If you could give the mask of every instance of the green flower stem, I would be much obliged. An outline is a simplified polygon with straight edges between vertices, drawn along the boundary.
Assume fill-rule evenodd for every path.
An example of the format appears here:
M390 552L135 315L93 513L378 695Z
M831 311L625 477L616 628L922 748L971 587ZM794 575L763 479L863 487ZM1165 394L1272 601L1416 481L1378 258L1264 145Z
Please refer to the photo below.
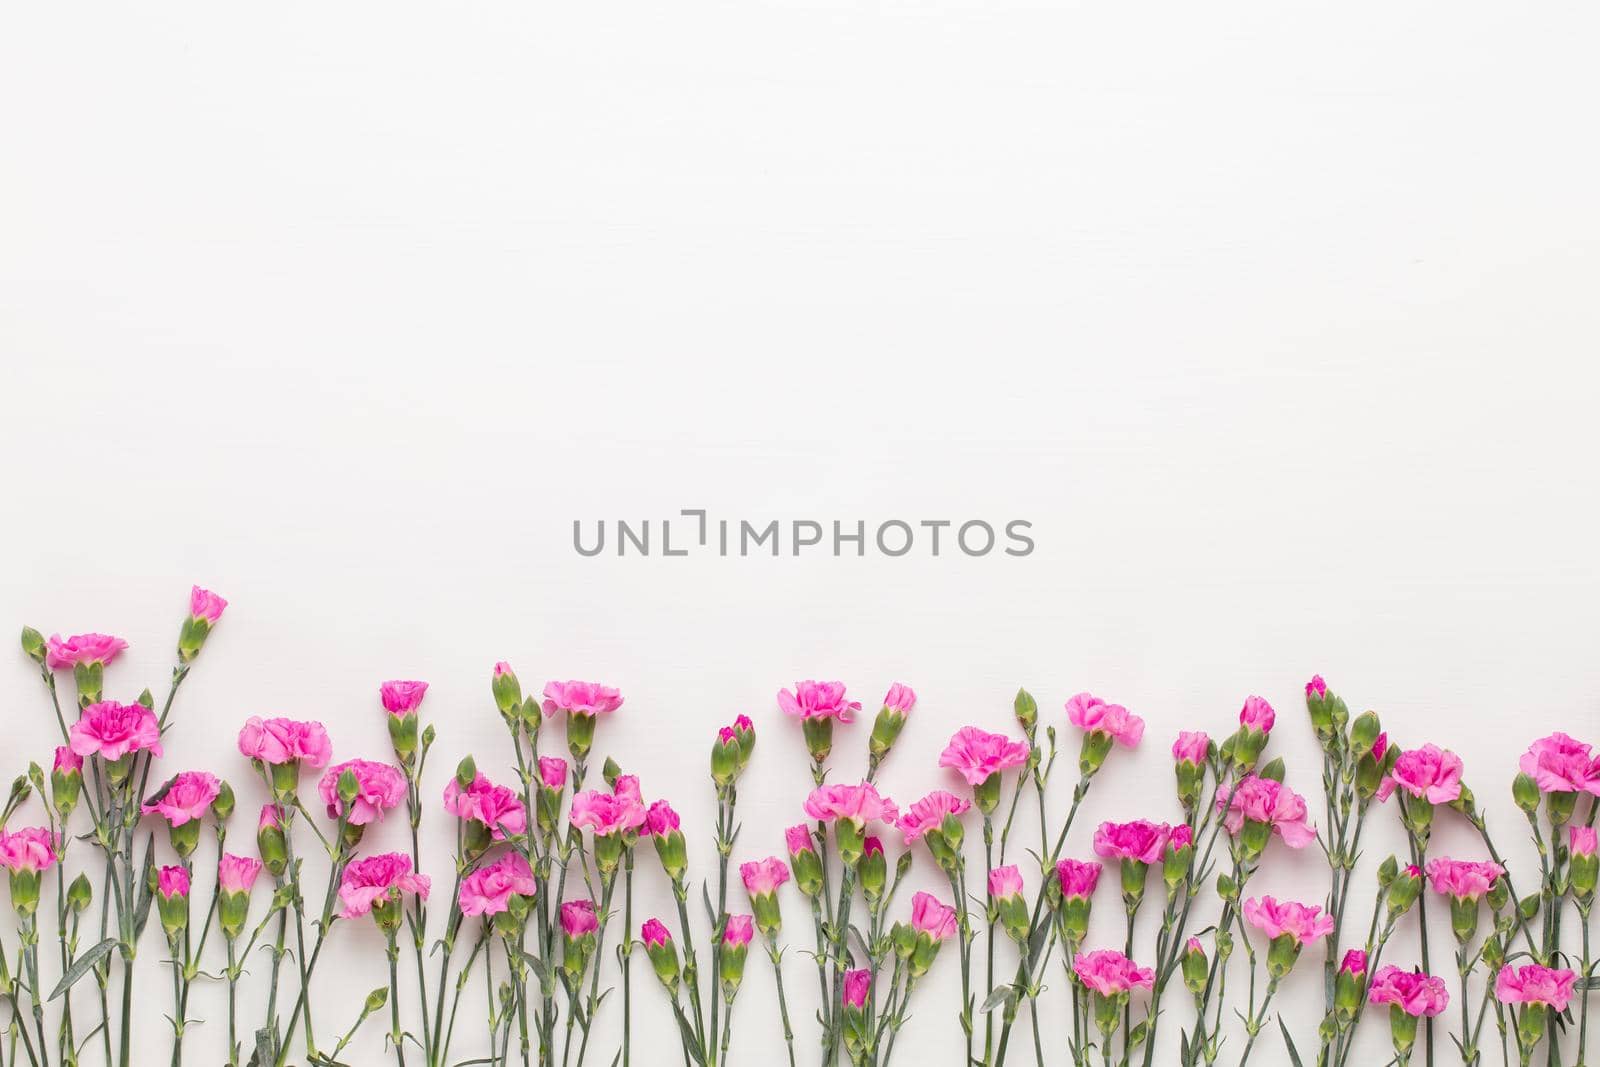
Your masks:
M621 1059L622 1067L630 1067L631 1029L631 957L634 944L633 931L633 891L634 857L633 847L630 843L626 848L624 862L624 920L620 951L620 963L622 975L623 1005L623 1029Z
M387 953L389 968L389 1003L391 1011L391 1025L390 1038L393 1045L398 1067L405 1067L404 1037L401 1025L399 999L400 994L398 970L399 949L397 931L392 929L385 930L387 945Z
M614 870L603 876L602 891L595 948L590 965L590 987L584 1011L583 1032L578 1054L577 1067L582 1067L593 1028L595 1012L599 1004L599 979L604 950L605 936L609 923L611 904L618 873Z
M795 1067L794 1036L784 990L782 966L782 952L776 945L772 937L767 937L766 942L767 950L773 969L781 1018L790 1067Z

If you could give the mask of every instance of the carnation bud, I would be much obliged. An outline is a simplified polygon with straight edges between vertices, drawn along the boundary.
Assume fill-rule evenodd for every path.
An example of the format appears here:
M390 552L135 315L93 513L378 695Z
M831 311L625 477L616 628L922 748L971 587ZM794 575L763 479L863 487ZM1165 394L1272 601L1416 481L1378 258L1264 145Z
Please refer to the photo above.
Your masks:
M1381 731L1381 720L1375 712L1367 711L1356 718L1351 727L1350 743L1352 751L1369 755Z
M1192 937L1188 942L1182 958L1182 975L1185 986L1191 993L1197 996L1203 991L1208 975L1208 961L1201 943Z
M723 727L713 743L710 766L712 780L719 788L725 788L733 783L739 773L742 757L742 751L736 732L730 727Z
M1386 901L1388 912L1388 922L1407 912L1414 905L1420 894L1423 880L1420 870L1414 866L1408 866L1398 873L1388 887Z
M1518 773L1513 780L1513 785L1512 789L1514 801L1519 809L1525 813L1531 815L1537 812L1540 799L1540 792L1534 779L1525 773Z
M882 841L875 837L864 838L862 855L857 870L857 876L864 895L869 902L874 902L882 896L886 885L887 875L887 863Z
M213 816L219 826L224 825L228 822L236 808L236 796L229 783L224 780L220 782L218 795L213 801L210 809Z
M85 874L80 873L69 885L67 893L67 901L69 909L74 913L81 913L87 910L92 901L93 894L92 885Z
M262 862L267 871L275 877L280 877L285 873L287 862L287 844L277 812L273 807L269 806L263 809L262 819L257 832L258 851Z
M474 758L470 755L466 755L458 764L455 776L456 782L460 789L469 790L477 778L477 771Z
M21 633L21 647L25 654L37 664L42 666L45 662L47 651L46 642L41 632L31 627L23 626Z
M1342 1024L1348 1025L1360 1011L1364 996L1368 962L1366 953L1360 950L1350 950L1346 954L1336 975L1335 988L1335 1010Z
M1035 731L1038 715L1038 707L1035 698L1025 689L1019 688L1014 701L1014 714L1025 733L1031 739Z
M511 716L517 711L522 699L520 683L508 663L500 662L495 665L491 683L494 701L502 716Z

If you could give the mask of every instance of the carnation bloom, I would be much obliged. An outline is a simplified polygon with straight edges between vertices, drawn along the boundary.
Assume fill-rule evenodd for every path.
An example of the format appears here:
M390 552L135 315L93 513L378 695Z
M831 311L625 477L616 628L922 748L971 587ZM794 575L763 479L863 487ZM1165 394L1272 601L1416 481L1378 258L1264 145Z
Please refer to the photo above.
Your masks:
M1145 723L1139 716L1131 714L1121 705L1109 704L1086 692L1074 695L1065 705L1069 723L1088 732L1099 732L1107 735L1126 747L1135 747L1142 738Z
M928 936L937 943L953 937L957 930L957 913L953 908L941 903L931 894L924 892L916 892L912 900L911 924L913 929Z
M163 898L170 900L176 897L187 897L190 891L190 879L188 871L183 866L161 866L157 873L157 890Z
M1571 970L1553 968L1534 963L1519 966L1507 964L1499 972L1495 981L1494 994L1501 1003L1543 1004L1560 1011L1566 1010L1574 989L1577 975Z
M1368 958L1365 951L1358 949L1351 949L1346 952L1341 962L1339 970L1349 974L1358 975L1365 974L1368 966ZM1320 681L1320 678L1314 680Z
M861 1009L865 1006L872 984L871 972L867 969L848 970L844 976L841 994L843 1004L854 1009Z
M128 643L121 638L97 633L88 633L63 639L58 635L53 635L46 641L46 664L51 669L69 669L79 665L108 664L122 651L128 647Z
M1288 935L1301 945L1332 933L1334 921L1331 915L1322 915L1320 907L1289 901L1279 902L1270 896L1245 899L1242 910L1245 919L1271 938Z
M914 708L916 701L916 694L910 687L900 683L894 683L889 689L883 700L883 707L887 708L902 715L908 714Z
M776 698L781 711L790 716L803 719L836 719L841 722L850 723L853 713L861 710L861 703L848 700L844 683L837 681L824 681L805 680L796 683L794 690L781 689Z
M1493 862L1460 861L1446 858L1438 858L1427 862L1426 872L1435 892L1452 897L1460 901L1477 900L1491 889L1496 879L1505 872L1503 867Z
M553 757L540 757L538 761L538 768L541 781L545 788L558 791L564 788L568 772L568 764L564 759Z
M56 746L54 754L53 771L62 772L76 772L81 773L83 766L83 758L67 746Z
M1175 761L1192 763L1197 765L1205 762L1208 755L1210 740L1204 731L1181 731L1172 748L1172 756Z
M1389 965L1379 969L1373 977L1368 994L1369 1000L1375 1004L1388 1004L1398 1006L1406 1015L1434 1017L1444 1011L1449 1001L1446 985L1442 978L1417 971L1405 971L1394 965Z
M803 823L786 829L785 836L787 850L791 856L804 852L814 852L814 846L810 828Z
M733 914L726 917L723 934L723 940L724 944L744 946L748 945L752 939L754 934L753 916L746 914Z
M1254 775L1246 775L1233 790L1231 798L1220 794L1216 804L1220 811L1226 803L1228 809L1223 823L1230 834L1238 835L1246 820L1267 824L1292 848L1302 848L1316 839L1315 832L1307 822L1307 808L1303 798L1281 783Z
M325 767L331 759L332 747L325 728L320 722L278 718L264 719L253 716L247 720L238 737L239 751L248 758L272 765L299 763L314 769Z
M1030 750L1027 743L1014 741L1002 735L989 733L973 726L966 726L957 732L939 757L938 766L956 769L971 786L980 786L992 775L1006 769L1024 764L1029 758Z
M186 771L175 776L157 799L141 807L143 814L159 814L174 828L202 818L220 792L221 782L216 776L204 771Z
M988 871L988 893L994 899L1006 898L1020 895L1023 890L1023 882L1018 865L1008 865Z
M595 932L598 928L598 922L592 902L586 899L580 899L564 902L560 908L560 921L565 935L569 938L581 937L585 934Z
M69 730L69 746L80 756L100 755L105 760L114 762L133 752L148 751L157 756L163 755L159 723L153 711L139 703L125 704L109 700L84 707L79 719Z
M1533 778L1541 792L1587 792L1600 797L1600 759L1592 757L1590 745L1578 741L1563 732L1557 732L1534 742L1518 762L1521 772Z
M646 920L641 927L641 939L648 947L659 947L672 941L669 929L658 919L652 918Z
M358 788L356 796L350 807L348 821L350 825L362 826L381 819L383 812L396 807L407 798L407 784L404 774L398 769L388 764L360 759L355 759L332 766L325 772L318 785L319 794L327 806L328 818L338 819L341 803L338 793L338 782L343 773L348 770L355 776Z
M463 790L458 780L452 776L444 791L443 804L447 811L463 819L480 823L489 829L492 840L498 841L523 834L526 829L526 812L522 800L509 787L495 785L484 773L478 772L470 786Z
M649 833L653 835L662 835L680 829L681 819L666 799L659 799L651 804L646 812L646 825Z
M901 816L896 825L901 832L905 843L909 845L920 839L928 830L937 830L947 815L961 815L971 808L971 802L946 791L936 790L911 805L906 813Z
M586 790L573 796L569 818L572 827L589 828L598 836L608 836L621 832L634 831L645 825L648 813L638 793L637 780L631 776L620 776L612 793L605 793L598 790Z
M48 829L41 827L29 827L12 832L0 830L0 865L12 872L24 871L37 873L47 869L57 861L58 838Z
M190 602L190 613L192 617L205 620L209 624L215 624L220 618L228 603L225 599L210 591L196 585L191 587Z
M220 890L227 893L249 893L262 869L261 861L253 858L224 852L219 861L218 872L218 882Z
M1401 752L1389 776L1385 777L1378 787L1377 798L1385 802L1397 787L1404 789L1413 798L1426 800L1433 804L1447 804L1459 798L1461 790L1462 761L1453 753L1429 743L1420 748Z
M401 853L385 853L352 861L346 866L337 892L344 905L341 916L348 919L367 915L376 904L385 901L397 901L403 893L413 893L424 900L428 897L431 883L428 876L413 872L411 858Z
M783 861L774 856L761 860L743 863L739 868L741 877L748 893L752 896L772 894L790 878L789 870Z
M1308 696L1322 697L1326 695L1327 691L1327 686L1323 679L1320 675L1315 675L1305 684L1305 691Z
M815 820L827 822L843 819L862 825L874 820L894 823L898 816L898 808L892 800L881 796L871 783L863 782L858 785L824 785L813 790L804 801L804 812Z
M1105 858L1129 859L1148 864L1161 861L1171 832L1168 826L1143 820L1137 820L1126 823L1103 822L1096 831L1093 841L1094 852Z
M551 681L546 684L543 694L542 711L548 717L560 711L572 714L593 716L598 714L613 712L623 704L623 698L618 690L595 682L573 681Z
M1087 862L1070 859L1062 859L1056 865L1056 873L1063 897L1084 899L1092 896L1097 886L1102 869L1102 865L1096 862Z
M513 895L532 897L536 891L536 880L527 860L516 851L509 851L493 863L480 868L463 878L459 898L462 915L470 916L498 914L507 910Z
M1140 968L1120 952L1112 950L1098 950L1076 955L1073 964L1073 971L1085 987L1103 996L1113 997L1137 987L1149 989L1153 986L1154 972L1151 968Z
M1573 825L1569 827L1569 846L1571 853L1575 856L1594 856L1597 850L1597 844L1600 844L1600 835L1594 827Z
M1269 702L1258 696L1252 695L1247 697L1239 716L1239 722L1245 729L1269 733L1275 722L1275 713Z
M414 712L421 703L428 688L428 683L423 681L393 680L382 683L379 691L384 708L393 715L404 715Z

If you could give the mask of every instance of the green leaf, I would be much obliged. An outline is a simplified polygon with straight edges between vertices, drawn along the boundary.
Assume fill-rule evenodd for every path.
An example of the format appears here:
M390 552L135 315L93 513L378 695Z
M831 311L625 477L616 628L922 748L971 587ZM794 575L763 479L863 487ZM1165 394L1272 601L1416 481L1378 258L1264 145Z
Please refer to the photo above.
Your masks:
M1304 1067L1303 1063L1286 1025L1280 1015L1278 1020L1293 1067Z
M98 943L77 958L51 993L48 999L54 1000L66 993L72 986L115 948L117 943L116 938L108 938Z
M1015 992L1012 986L1006 985L993 990L985 1000L979 1010L984 1013L992 1012L996 1008L1009 1001L1013 1001L1015 997Z

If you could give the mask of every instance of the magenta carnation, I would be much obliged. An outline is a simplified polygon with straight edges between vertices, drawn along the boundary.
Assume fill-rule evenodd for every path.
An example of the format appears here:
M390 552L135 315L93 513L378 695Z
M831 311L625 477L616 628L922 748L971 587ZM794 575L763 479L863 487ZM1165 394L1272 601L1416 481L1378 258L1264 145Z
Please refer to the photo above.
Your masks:
M163 755L160 728L155 714L141 704L123 704L109 700L84 707L79 719L69 730L69 743L72 750L80 756L100 755L105 760L115 762L132 752L148 751L157 756Z
M186 771L175 776L158 798L142 806L141 811L145 814L158 814L174 827L202 818L220 792L221 782L216 776L204 771Z
M1142 718L1127 711L1124 706L1104 702L1086 691L1075 695L1067 701L1065 707L1069 723L1088 732L1099 732L1112 737L1117 743L1130 748L1136 746L1142 738L1145 724Z
M351 805L348 820L350 825L363 826L381 819L384 811L397 807L407 797L407 780L400 770L388 764L360 759L354 759L329 767L318 783L319 794L326 805L329 818L338 819L341 807L337 783L347 769L356 777L358 793Z
M398 900L403 893L412 893L424 900L428 898L431 883L428 876L413 872L411 858L401 853L384 853L350 862L344 870L338 891L339 896L344 905L341 916L348 919L369 914L376 903L386 900Z
M972 786L980 786L993 774L1026 763L1031 752L1027 743L1015 741L1002 735L989 733L973 726L966 726L957 731L939 757L938 766L955 769Z
M845 723L852 721L853 714L861 710L861 703L848 700L844 683L837 681L824 681L804 680L796 683L794 690L782 689L777 696L777 702L782 712L793 717L805 719L822 718L832 718Z
M623 698L617 689L592 682L576 681L551 681L546 684L543 693L542 711L548 717L559 711L579 715L594 715L613 712L623 704Z

